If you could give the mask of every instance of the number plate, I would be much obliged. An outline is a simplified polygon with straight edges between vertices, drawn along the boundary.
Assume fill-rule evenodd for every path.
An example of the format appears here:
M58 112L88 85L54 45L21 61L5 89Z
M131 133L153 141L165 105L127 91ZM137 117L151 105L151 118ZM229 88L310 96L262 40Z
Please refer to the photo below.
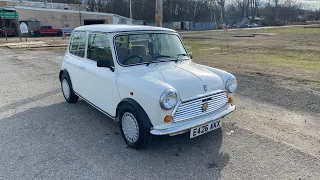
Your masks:
M193 138L201 135L214 130L220 128L222 126L222 122L219 118L219 120L214 121L207 124L202 125L191 129L190 134L190 138Z

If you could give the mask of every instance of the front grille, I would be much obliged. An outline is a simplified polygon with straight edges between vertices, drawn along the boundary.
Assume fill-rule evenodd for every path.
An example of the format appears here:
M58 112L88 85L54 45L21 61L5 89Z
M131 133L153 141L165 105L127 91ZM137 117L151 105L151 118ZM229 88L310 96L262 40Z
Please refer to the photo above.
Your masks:
M226 92L220 92L218 93L202 97L181 103L178 108L173 118L174 123L175 122L180 122L178 121L188 120L199 117L207 115L223 107L227 104L228 100ZM202 105L206 103L208 104L206 111L203 111Z

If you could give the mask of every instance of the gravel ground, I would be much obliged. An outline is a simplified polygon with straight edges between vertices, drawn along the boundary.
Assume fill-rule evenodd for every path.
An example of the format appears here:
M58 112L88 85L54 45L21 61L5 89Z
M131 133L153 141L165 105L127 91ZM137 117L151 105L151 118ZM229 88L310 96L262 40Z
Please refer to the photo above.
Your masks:
M0 179L320 179L320 133L319 106L320 98L319 94L297 88L284 86L277 77L266 76L259 74L237 74L240 86L235 101L237 108L236 112L225 118L223 128L190 140L187 134L171 137L155 137L153 142L146 149L137 151L127 147L120 134L118 124L112 121L83 101L73 104L69 104L65 102L61 93L58 78L59 65L62 53L29 51L29 52L0 49L0 85Z

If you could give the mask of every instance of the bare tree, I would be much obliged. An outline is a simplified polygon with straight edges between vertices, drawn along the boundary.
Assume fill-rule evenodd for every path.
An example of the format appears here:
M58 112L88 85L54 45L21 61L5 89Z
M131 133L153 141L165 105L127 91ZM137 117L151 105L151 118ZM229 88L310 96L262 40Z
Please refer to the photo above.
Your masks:
M221 20L224 21L225 21L224 17L225 19L225 0L218 0L218 3L220 7L221 16Z
M259 8L258 9L259 4L259 0L249 0L251 12L252 22L254 22L254 18L258 15L259 16L258 12Z
M81 4L82 3L81 0L35 0L33 1L42 2L55 3L59 3L74 4Z
M271 25L282 24L291 21L296 21L296 17L306 15L306 11L301 9L297 0L286 0L282 1L278 0L271 0L263 6L258 6L262 0L240 0L232 1L235 3L229 3L225 0L163 0L163 6L164 22L183 21L204 22L208 22L212 21L212 15L214 12L217 16L217 20L222 19L227 22L231 22L236 23L240 21L245 17L250 20L249 16L253 18L261 16L266 19L265 23ZM129 0L81 0L82 3L88 4L88 10L95 11L113 13L128 17L130 16L129 9ZM155 16L155 0L132 0L133 19L144 20L148 22L154 22ZM47 0L50 2L78 2L79 0ZM318 18L314 13L309 13L311 19Z
M250 0L236 0L237 3L243 17L247 17L248 19L249 15L249 10Z

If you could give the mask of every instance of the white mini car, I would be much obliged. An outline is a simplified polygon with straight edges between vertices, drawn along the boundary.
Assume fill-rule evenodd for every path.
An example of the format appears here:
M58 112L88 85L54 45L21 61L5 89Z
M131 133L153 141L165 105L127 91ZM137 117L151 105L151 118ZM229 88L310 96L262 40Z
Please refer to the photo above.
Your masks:
M120 122L120 130L126 143L133 148L140 148L145 146L150 139L150 134L157 135L175 135L190 132L190 139L221 127L221 119L233 111L235 107L232 103L232 97L237 87L236 78L231 74L221 70L197 64L192 62L192 53L188 54L177 32L170 29L155 27L127 25L91 25L76 28L71 35L70 43L62 61L59 77L64 98L70 103L75 103L79 97L111 118Z

